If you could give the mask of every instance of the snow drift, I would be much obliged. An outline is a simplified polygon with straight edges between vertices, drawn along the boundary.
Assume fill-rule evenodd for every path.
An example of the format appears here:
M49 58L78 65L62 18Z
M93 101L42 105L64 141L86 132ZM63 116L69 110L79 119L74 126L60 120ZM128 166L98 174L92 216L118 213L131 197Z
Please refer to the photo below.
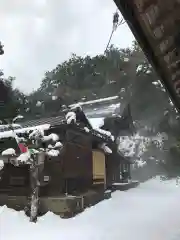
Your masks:
M56 240L62 239L63 240L76 239L81 240L117 240L121 239L128 240L180 240L180 229L179 225L180 219L180 207L179 203L180 193L180 188L175 181L160 182L160 179L153 179L135 188L137 189L132 189L127 192L120 192L118 191L113 194L112 199L106 200L86 210L82 214L71 219L63 219L49 212L44 216L39 218L38 222L35 224L30 222L23 212L17 212L6 207L0 207L0 240L25 240L40 239L47 240L51 239Z

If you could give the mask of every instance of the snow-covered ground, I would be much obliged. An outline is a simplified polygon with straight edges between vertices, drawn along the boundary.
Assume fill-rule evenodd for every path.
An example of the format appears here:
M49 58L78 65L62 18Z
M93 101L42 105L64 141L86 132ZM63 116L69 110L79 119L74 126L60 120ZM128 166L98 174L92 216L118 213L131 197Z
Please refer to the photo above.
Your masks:
M93 207L87 209L79 215L71 219L62 219L52 213L48 213L44 216L39 218L36 224L30 222L23 212L17 212L4 206L0 208L0 240L37 240L41 239L46 240L55 239L67 240L71 239L84 240L142 240L180 240L180 206L179 202L180 196L180 186L176 185L176 180L162 182L157 178L140 184L137 188L124 192L118 191L112 194L112 198L102 202ZM121 138L119 146L123 152L133 155L134 152L137 148L135 145L137 140L138 150L137 154L144 151L144 147L148 143L138 135L131 138ZM94 128L101 126L103 122L103 118L90 119L90 120Z
M175 181L160 182L160 179L153 179L142 184L138 187L125 192L118 192L113 193L112 199L106 200L89 209L77 216L71 219L62 219L52 213L48 213L42 217L39 218L36 224L30 222L23 212L17 212L6 207L0 207L0 240L30 240L35 239L52 240L68 240L72 239L83 240L121 240L180 240L180 206L179 202L180 196L180 186L177 186Z

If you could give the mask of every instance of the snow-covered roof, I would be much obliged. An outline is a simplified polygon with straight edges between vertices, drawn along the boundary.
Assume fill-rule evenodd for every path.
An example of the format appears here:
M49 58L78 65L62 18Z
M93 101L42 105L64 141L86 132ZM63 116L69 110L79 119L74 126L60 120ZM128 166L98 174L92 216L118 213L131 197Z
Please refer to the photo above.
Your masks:
M74 239L83 240L97 239L112 240L171 240L169 239L179 240L180 238L179 224L180 218L180 212L179 201L180 189L175 179L166 181L162 181L158 178L156 178L140 184L140 186L135 189L131 189L127 192L117 191L113 194L111 200L107 200L89 208L82 214L74 218L65 220L56 215L51 212L46 213L45 215L40 217L37 223L33 224L29 222L25 214L21 211L19 212L11 209L6 206L0 206L1 240L30 240L34 239L55 240L61 239L66 240Z
M113 97L102 98L94 100L84 102L80 102L73 104L69 105L70 109L71 108L77 105L78 103L80 106L87 105L97 103L109 101L114 100L120 98L117 96L111 96Z
M11 131L0 132L0 139L3 138L14 137L14 132L17 133L17 134L20 133L25 133L30 131L36 129L48 130L50 128L50 124L45 124L41 125L32 127L28 127L19 129L15 129L13 133L13 131L9 130Z

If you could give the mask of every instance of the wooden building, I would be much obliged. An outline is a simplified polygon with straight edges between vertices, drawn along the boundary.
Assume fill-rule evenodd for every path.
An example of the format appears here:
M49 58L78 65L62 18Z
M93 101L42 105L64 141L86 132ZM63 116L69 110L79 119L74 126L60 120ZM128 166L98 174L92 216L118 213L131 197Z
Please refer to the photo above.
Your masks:
M129 169L130 163L131 162L117 152L117 145L110 137L95 130L88 131L74 124L70 125L64 124L60 124L49 129L46 134L55 133L59 135L60 139L64 146L60 156L54 157L50 157L42 153L43 160L38 168L39 174L39 183L40 181L39 192L40 212L43 213L49 210L61 215L74 213L82 210L86 207L96 203L99 201L111 196L111 191L107 193L107 189L112 190L114 184L120 183L121 181L122 172ZM11 157L6 162L4 169L0 173L0 205L5 204L16 209L21 210L28 206L30 203L30 197L32 193L30 173L29 165L24 165L17 167L12 165L9 161ZM106 143L113 152L110 154L105 154L104 151L98 148L100 143Z

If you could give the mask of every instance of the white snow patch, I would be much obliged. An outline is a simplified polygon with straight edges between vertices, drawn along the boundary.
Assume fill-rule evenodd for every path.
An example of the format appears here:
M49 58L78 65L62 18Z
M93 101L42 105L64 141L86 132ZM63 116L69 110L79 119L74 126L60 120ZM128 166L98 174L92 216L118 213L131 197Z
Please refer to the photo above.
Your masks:
M19 129L14 131L17 133L24 133L28 132L32 130L37 130L44 131L49 129L50 128L50 124L45 124L41 125L30 127Z
M112 150L105 144L107 143L103 143L99 145L99 148L103 150L106 154L112 154Z
M126 57L125 59L124 57L124 62L129 62L130 60L130 59Z
M30 159L31 155L30 157L30 153L28 150L27 152L20 154L17 158L17 162L23 163L27 163Z
M71 110L75 109L74 110L77 108L78 108L82 110L81 104L79 103L75 103L77 104L74 104L71 106Z
M55 101L53 100L57 100L58 97L56 96L52 96L52 100Z
M104 124L104 118L89 118L89 121L92 126L94 129L102 127Z
M34 139L32 138L36 139L41 138L44 136L44 131L41 129L37 129L33 130L33 132L29 134L29 139Z
M37 107L38 107L42 106L42 102L41 101L37 101L36 106Z
M16 155L16 153L14 149L13 148L9 148L5 150L1 153L3 155L1 156L12 155Z
M48 156L55 157L59 155L61 153L57 150L53 149L47 152L47 154Z
M139 64L136 69L136 73L138 73L142 71L143 69L143 65L141 64Z
M15 137L15 136L14 132L17 133L27 133L32 130L38 129L42 131L47 130L50 128L50 124L45 124L37 126L33 127L29 127L20 129L13 130L15 131L11 131L0 132L0 139L2 138Z
M133 163L134 167L135 168L140 168L145 166L146 164L147 166L147 162L140 159L141 160L136 160L134 164Z
M90 132L89 128L85 127L84 128L84 129L87 133Z
M104 134L108 136L112 139L113 142L115 138L114 137L111 133L111 132L104 130L99 127L102 127L104 124L104 118L89 118L89 121L92 126L94 130L98 131L100 133Z
M53 147L56 148L60 148L64 145L60 142L56 142L55 146Z
M148 74L150 74L152 71L148 69L146 72Z
M57 134L53 133L49 134L51 135L45 136L42 138L42 141L47 142L45 141L50 141L51 140L55 142L59 140L59 136Z
M164 141L166 140L166 136L165 138L164 134L158 134L157 136L153 137L145 137L141 136L138 134L137 134L133 136L127 136L119 137L118 142L118 149L124 156L129 157L134 159L135 163L134 162L134 167L142 167L147 164L146 163L146 162L142 160L143 153L144 154L147 150L148 146L152 143L153 143L160 149L162 149Z
M0 160L0 172L4 167L4 161L2 160Z
M112 141L116 140L115 139L113 135L112 136L111 132L98 128L94 128L94 130L95 130L102 134L106 135L111 138Z
M159 82L157 80L156 82L152 82L153 85L158 86L159 84Z
M27 140L23 137L17 137L18 142L26 142Z
M53 147L50 143L48 146L48 149L53 149Z
M17 115L14 119L13 117L13 122L18 121L16 120L21 119L25 118L21 115Z
M65 117L67 122L67 124L69 124L73 122L76 123L76 116L75 112L68 112Z
M174 180L170 181L162 182L158 179L152 179L136 188L125 192L118 191L112 194L112 198L108 200L105 200L91 208L86 209L82 214L70 219L63 219L49 212L45 215L38 218L38 222L36 224L28 222L29 220L22 211L18 212L8 208L6 206L0 207L0 240L29 240L36 239L51 240L49 239L58 240L60 239L65 240L75 239L82 240L137 240L180 240L180 230L179 226L180 218L180 206L179 202L180 196L180 188Z
M127 136L119 137L118 141L119 145L119 150L126 156L131 157L138 153L139 157L140 156L144 153L147 148L148 145L153 142L160 148L162 148L163 144L163 141L166 139L165 136L160 134L154 137L153 138L140 136L141 135L137 134L133 136Z

